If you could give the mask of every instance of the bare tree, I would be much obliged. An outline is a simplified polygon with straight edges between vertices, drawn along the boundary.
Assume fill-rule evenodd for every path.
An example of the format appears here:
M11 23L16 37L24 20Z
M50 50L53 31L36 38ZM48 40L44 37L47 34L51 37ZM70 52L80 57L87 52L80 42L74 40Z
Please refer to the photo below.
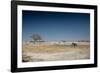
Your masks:
M61 41L64 43L65 46L66 41L64 40Z
M38 42L42 41L42 37L38 34L33 34L31 37L33 42L36 43L34 42Z

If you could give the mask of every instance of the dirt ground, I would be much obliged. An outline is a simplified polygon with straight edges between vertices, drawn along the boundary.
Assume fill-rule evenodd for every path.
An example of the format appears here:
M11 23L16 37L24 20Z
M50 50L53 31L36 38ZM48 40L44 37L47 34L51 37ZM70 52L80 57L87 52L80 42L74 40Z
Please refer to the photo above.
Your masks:
M35 45L25 44L27 45L23 45L22 52L23 56L22 54L22 61L25 62L31 62L46 61L50 61L65 60L76 60L89 59L90 57L90 45L88 44L83 45L79 45L76 47L74 47L70 45L41 45L33 46Z

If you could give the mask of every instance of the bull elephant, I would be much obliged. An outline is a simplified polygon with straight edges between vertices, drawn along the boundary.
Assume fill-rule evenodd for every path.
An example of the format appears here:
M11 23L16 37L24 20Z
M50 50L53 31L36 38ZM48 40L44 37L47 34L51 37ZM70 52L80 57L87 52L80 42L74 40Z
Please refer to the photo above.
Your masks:
M73 48L77 47L77 43L72 43L72 47L75 47Z

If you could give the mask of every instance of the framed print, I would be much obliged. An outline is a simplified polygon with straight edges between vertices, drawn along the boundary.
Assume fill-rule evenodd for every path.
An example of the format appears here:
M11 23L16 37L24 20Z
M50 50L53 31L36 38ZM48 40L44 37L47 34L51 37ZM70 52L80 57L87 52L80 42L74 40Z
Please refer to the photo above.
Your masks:
M93 5L87 5L71 4L51 3L41 2L21 1L11 1L11 71L14 72L33 71L51 70L66 69L80 68L97 67L97 6Z

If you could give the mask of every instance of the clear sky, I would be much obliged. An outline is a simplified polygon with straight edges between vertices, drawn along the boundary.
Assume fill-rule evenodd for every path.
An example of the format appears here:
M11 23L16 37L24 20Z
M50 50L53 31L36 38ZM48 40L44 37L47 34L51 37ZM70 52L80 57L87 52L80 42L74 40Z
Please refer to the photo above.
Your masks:
M38 34L42 36L43 40L48 41L54 41L67 40L65 41L69 40L73 41L80 40L90 40L90 14L86 13L72 13L56 12L52 12L36 11L23 11L22 14L22 35L23 41L29 41L31 40L30 35L31 37L33 33Z

